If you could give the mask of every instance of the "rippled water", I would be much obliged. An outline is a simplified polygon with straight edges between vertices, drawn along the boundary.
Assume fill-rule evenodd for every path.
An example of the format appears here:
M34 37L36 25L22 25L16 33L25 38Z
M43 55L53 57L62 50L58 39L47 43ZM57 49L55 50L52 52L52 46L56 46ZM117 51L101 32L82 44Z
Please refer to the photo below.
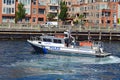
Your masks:
M120 42L116 41L112 42L104 42L105 47L105 51L113 53L112 54L112 55L107 57L101 58L92 57L84 56L68 56L64 55L46 54L44 55L40 54L36 54L31 46L25 41L0 41L0 80L120 80Z

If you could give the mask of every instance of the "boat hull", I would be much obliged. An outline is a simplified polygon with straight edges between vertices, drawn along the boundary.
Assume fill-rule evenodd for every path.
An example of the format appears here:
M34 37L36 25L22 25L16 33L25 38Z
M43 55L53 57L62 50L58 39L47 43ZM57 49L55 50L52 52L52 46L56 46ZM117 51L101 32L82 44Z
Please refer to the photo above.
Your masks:
M43 48L36 46L32 44L31 45L37 53L43 53Z
M31 42L29 42L36 52L39 53L45 54L50 53L60 54L61 56L61 54L66 55L76 55L76 56L80 55L84 56L82 55L87 56L92 56L101 57L105 57L110 55L110 53L101 53L103 54L99 53L96 53L96 51L92 49L88 48L77 48L63 47L49 46L37 45Z

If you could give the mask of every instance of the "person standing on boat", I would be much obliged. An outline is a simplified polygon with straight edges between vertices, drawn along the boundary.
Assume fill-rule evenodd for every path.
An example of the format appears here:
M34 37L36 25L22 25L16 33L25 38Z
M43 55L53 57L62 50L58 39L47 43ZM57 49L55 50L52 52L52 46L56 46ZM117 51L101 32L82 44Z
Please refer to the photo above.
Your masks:
M69 46L69 41L70 43L69 38L65 38L65 43L68 48Z
M69 31L65 32L64 31L65 37L64 38L66 46L69 47L72 42L76 42L75 41L74 37L71 36L71 32Z
M67 30L68 31L64 32L65 38L64 36L65 44L68 48L69 47L70 41L70 32Z

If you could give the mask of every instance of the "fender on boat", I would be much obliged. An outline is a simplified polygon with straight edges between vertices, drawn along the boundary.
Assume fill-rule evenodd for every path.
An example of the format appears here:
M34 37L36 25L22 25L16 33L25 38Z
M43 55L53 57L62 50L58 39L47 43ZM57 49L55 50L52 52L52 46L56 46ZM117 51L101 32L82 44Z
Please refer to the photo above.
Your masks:
M48 51L44 46L43 49L42 49L44 54L47 54L48 52Z

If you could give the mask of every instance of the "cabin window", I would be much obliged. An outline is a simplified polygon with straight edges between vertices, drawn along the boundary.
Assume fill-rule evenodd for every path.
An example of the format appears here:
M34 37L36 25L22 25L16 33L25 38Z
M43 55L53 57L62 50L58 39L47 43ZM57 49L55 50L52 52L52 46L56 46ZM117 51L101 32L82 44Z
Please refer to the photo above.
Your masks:
M43 41L46 42L52 42L52 40L51 39L43 38Z
M62 41L58 39L54 39L53 42L56 43L62 43Z
M40 43L41 45L41 42L37 42Z

